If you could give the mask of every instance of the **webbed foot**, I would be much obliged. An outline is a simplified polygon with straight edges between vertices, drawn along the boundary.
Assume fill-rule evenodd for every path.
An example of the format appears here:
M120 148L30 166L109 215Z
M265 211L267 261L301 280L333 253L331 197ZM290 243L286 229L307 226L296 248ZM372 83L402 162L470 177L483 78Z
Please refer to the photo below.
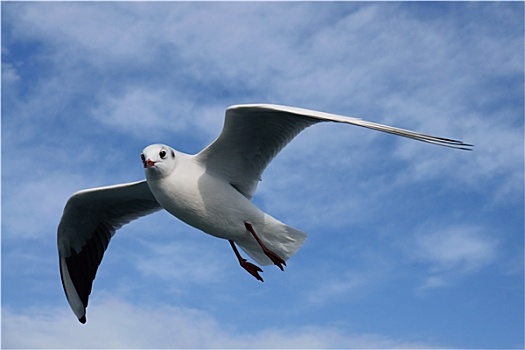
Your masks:
M229 240L231 246L240 264L244 269L258 280L262 282L264 282L263 278L260 276L259 272L263 272L263 270L258 266L249 262L241 256L235 244L232 240Z

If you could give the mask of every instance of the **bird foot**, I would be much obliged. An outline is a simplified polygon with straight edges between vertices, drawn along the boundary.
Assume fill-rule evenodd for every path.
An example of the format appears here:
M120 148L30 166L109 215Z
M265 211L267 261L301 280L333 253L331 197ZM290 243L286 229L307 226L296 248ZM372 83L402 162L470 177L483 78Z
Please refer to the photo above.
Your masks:
M244 269L258 280L262 282L264 282L263 278L260 276L259 272L263 272L263 270L258 266L249 262L245 259L242 259L238 262L240 262L241 267L245 268Z
M284 271L284 269L283 265L286 266L286 262L276 254L273 252L269 250L264 247L263 250L265 254L276 266L280 268L281 271Z
M283 265L286 266L286 264L285 260L280 257L275 253L270 250L264 245L255 232L252 225L248 223L244 223L246 228L253 236L261 247L265 255L277 266L282 270L280 271L284 271L284 269Z
M263 270L258 266L247 261L246 259L242 258L235 244L232 240L228 240L240 264L244 269L258 280L262 282L264 282L263 278L259 275L259 272L263 272Z

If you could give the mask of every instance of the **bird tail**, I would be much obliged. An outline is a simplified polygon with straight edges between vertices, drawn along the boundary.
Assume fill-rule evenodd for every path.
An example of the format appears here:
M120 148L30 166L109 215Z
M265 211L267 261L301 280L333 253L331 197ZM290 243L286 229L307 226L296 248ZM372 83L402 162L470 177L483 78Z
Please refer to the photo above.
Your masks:
M269 223L261 227L254 226L255 231L266 247L273 252L286 261L294 255L299 250L306 240L307 235L303 232L286 225L272 217ZM244 252L245 252L254 260L259 264L264 265L274 264L263 252L259 244L253 239L248 239L237 242Z

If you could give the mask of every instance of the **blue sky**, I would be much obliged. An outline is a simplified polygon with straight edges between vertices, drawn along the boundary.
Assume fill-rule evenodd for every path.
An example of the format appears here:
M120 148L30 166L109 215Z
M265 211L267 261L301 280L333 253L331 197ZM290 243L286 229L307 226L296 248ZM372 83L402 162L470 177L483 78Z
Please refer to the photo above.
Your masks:
M2 2L2 346L6 348L395 348L523 348L524 293L524 131L523 2L401 3L306 2L288 3L26 3ZM284 272L270 266L264 268L264 284L257 281L240 268L227 242L201 233L163 212L135 221L118 231L107 251L96 278L84 326L78 322L67 304L60 282L55 233L66 199L77 190L144 179L139 153L149 144L162 142L188 153L197 153L219 134L227 106L242 103L276 103L341 114L474 143L474 152L447 149L347 125L324 123L305 130L269 165L253 201L276 218L309 234L306 244L289 262Z

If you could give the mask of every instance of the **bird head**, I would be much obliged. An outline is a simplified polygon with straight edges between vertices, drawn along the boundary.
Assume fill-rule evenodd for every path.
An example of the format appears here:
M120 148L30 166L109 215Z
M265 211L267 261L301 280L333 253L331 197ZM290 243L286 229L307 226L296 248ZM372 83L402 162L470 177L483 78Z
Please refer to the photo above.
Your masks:
M175 160L176 156L175 151L170 147L165 145L159 144L153 144L145 148L141 154L141 159L146 172L147 173L155 173L160 175L164 174L168 174L173 168L175 164Z

